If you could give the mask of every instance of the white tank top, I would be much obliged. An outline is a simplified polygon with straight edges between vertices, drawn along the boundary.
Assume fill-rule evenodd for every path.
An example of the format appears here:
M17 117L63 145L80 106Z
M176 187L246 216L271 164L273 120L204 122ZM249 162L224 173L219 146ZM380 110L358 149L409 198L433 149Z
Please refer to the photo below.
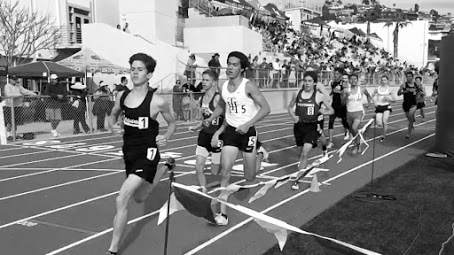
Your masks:
M361 89L358 85L357 90L357 91L355 94L351 93L348 95L348 100L346 105L347 107L347 111L349 112L353 112L364 111L362 100L362 96Z
M388 97L390 96L389 87L390 86L386 86L385 90L383 91L380 90L381 86L378 86L377 89L377 105L380 106L385 106L390 104Z
M259 112L259 107L252 98L247 95L245 90L248 79L244 78L241 83L235 92L228 92L228 80L223 84L222 91L222 97L226 104L226 111L225 118L228 124L233 127L237 127L244 124L252 119Z

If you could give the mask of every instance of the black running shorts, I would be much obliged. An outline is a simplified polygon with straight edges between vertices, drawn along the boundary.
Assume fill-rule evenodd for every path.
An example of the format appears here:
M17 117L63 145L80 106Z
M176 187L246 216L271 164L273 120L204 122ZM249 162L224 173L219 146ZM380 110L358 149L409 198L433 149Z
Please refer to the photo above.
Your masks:
M257 139L257 133L255 127L251 127L246 134L241 134L235 131L237 129L236 128L229 125L228 125L225 130L223 136L224 147L225 146L231 146L236 147L241 151L250 153L253 152L255 145L256 147Z
M150 183L152 183L156 173L158 165L160 161L160 154L156 144L146 144L144 145L131 145L123 146L123 154L126 171L126 176L129 176L130 174L134 174L140 177Z
M313 148L317 147L317 142L320 136L320 133L318 128L319 122L311 123L297 122L299 123L294 124L294 133L295 141L297 146L302 146L306 143L311 143Z

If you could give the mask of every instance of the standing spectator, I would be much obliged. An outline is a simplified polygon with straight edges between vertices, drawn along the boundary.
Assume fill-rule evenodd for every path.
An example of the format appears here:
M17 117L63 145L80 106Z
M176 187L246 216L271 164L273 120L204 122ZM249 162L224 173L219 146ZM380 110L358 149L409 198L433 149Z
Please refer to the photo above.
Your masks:
M74 90L73 92L75 97L72 99L74 99L71 105L73 109L74 113L73 134L77 134L81 133L79 123L81 124L83 129L84 129L85 133L90 133L90 129L86 122L86 118L85 114L86 110L86 86L84 85L80 82L76 82L75 84L70 87Z
M220 55L217 53L216 53L211 57L213 58L209 61L208 65L210 68L211 69L217 73L217 74L219 78L221 65L220 63L219 60Z
M182 104L183 96L184 96L183 92L184 90L183 88L180 80L178 80L177 79L176 84L173 88L173 99L172 97L173 105L173 110L175 117L176 120L184 120Z
M46 119L50 121L51 125L51 132L55 138L60 135L56 130L59 124L62 119L62 104L66 101L66 97L68 93L67 88L63 84L58 81L58 75L54 74L51 74L50 79L50 83L46 87L45 94L49 96L48 102L46 106Z
M189 58L186 65L185 74L187 78L188 84L194 85L196 76L195 74L198 64L196 60L196 58L194 54L190 54Z
M17 77L13 76L9 78L9 83L6 84L4 88L6 98L4 110L4 115L7 132L7 139L12 140L13 138L11 133L13 120L12 115L12 111L14 111L14 123L15 131L17 131L17 126L23 124L23 116L22 112L23 102L23 96L32 96L36 97L37 95L31 91L23 88L18 81Z
M111 110L109 103L109 95L107 86L103 86L97 90L94 94L95 103L94 103L92 111L93 115L97 116L97 130L101 132L104 132L108 130L105 127L105 118Z

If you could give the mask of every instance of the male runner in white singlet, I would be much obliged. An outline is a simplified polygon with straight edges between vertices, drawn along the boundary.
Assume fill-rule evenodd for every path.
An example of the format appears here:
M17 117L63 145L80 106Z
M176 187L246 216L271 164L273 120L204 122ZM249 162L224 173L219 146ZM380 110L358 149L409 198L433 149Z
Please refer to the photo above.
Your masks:
M241 151L243 156L244 176L246 180L246 185L255 181L256 169L256 153L257 133L254 125L269 114L270 108L265 98L257 86L243 76L245 69L250 65L246 55L240 52L235 51L228 54L227 67L227 76L230 79L220 86L219 90L221 97L217 106L211 117L205 120L203 124L208 125L214 119L225 112L225 120L222 126L213 136L212 141L212 145L216 146L219 140L219 136L223 133L223 145L221 155L221 172L222 176L221 183L221 187L227 187L229 183L232 168L237 156L238 152ZM226 214L226 206L221 203L221 213L215 217L217 225L228 225L228 218Z

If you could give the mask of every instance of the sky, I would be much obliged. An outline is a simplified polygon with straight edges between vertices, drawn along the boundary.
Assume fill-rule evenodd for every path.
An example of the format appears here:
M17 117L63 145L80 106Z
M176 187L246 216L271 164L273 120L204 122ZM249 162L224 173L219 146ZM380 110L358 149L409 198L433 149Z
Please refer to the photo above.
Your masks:
M395 2L397 8L407 9L414 8L415 3L419 4L420 10L428 12L433 8L441 14L445 14L451 12L454 16L454 0L379 0L380 4L390 7L392 7ZM326 1L324 0L304 0L309 4L314 2L321 5ZM360 4L362 0L343 0L343 3L353 3ZM289 1L292 2L296 0L267 0L273 2L287 2Z

